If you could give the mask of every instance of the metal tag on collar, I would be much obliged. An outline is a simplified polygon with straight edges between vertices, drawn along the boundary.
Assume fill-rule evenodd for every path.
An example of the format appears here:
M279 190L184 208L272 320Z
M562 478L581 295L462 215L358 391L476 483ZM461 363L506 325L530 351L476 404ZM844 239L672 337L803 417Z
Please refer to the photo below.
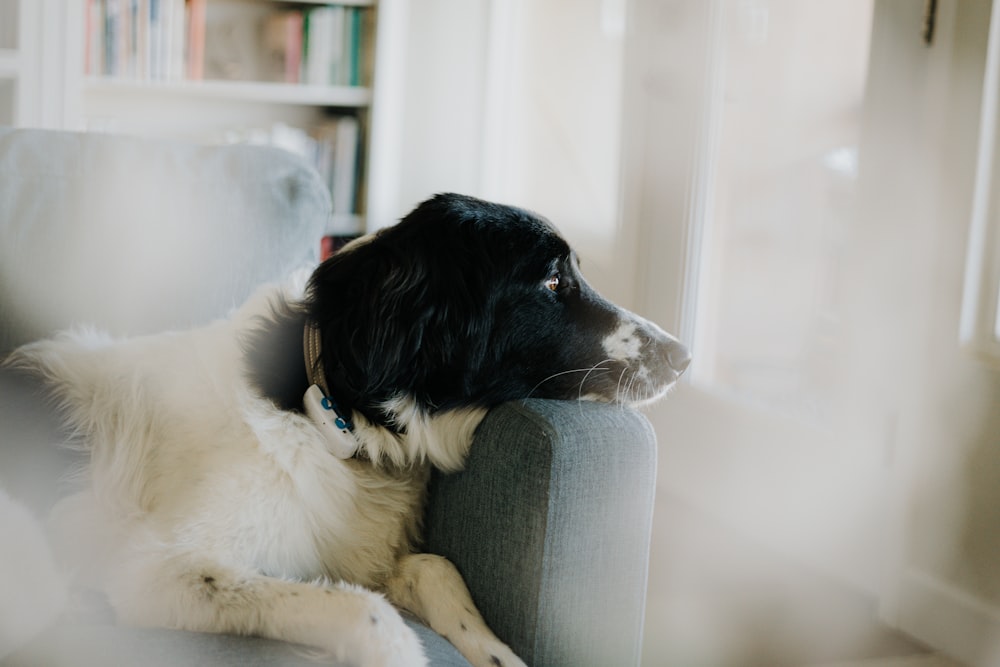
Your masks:
M359 445L352 432L352 423L338 412L336 404L324 394L318 386L314 384L307 389L303 399L305 409L308 416L323 434L326 440L328 452L341 459L347 459L352 457L356 454Z

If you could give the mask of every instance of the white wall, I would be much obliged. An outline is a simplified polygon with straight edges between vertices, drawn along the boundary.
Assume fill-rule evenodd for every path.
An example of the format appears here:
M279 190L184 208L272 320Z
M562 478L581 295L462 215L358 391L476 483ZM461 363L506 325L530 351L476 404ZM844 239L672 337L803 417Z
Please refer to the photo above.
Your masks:
M508 80L493 100L504 108L502 113L494 115L504 139L494 155L487 156L501 163L488 184L492 196L539 212L554 221L580 254L587 278L608 297L627 304L632 300L634 255L633 230L621 216L619 188L625 3L608 0L525 0L510 3L507 51L493 53L505 63L508 71L490 72Z
M390 110L401 118L399 179L400 185L395 215L401 217L421 201L434 194L449 191L477 195L481 193L481 168L489 5L489 0L410 0L406 30L405 75L402 108ZM376 221L381 224L393 221Z
M619 208L621 101L624 1L591 0L410 0L406 27L405 90L400 104L399 189L394 215L401 216L425 198L437 192L453 191L480 196L532 209L554 221L582 256L586 275L602 293L623 303L631 302L634 288L634 231L624 223ZM393 220L377 220L377 226Z

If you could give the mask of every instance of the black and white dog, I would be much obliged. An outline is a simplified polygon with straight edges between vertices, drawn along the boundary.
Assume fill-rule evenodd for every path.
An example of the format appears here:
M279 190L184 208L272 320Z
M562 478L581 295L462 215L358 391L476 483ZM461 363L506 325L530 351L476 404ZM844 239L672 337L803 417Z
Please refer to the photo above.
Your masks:
M456 569L444 558L415 552L429 471L461 469L475 429L490 406L531 396L639 405L661 397L689 364L688 351L658 327L602 299L581 277L576 256L548 221L526 211L457 195L440 195L422 204L397 225L355 242L318 267L304 286L263 288L229 319L192 331L114 341L94 331L79 330L20 348L7 363L36 372L50 385L70 426L90 453L86 486L54 509L53 524L76 558L80 582L105 592L121 621L134 624L264 636L310 645L354 665L420 665L426 663L420 642L393 606L411 612L452 642L473 665L521 665L521 661L486 627Z

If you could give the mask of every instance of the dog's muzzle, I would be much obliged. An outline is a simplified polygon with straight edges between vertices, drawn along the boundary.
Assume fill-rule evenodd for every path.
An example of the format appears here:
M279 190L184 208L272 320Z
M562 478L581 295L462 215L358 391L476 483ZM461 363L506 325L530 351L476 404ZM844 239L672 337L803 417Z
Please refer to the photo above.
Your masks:
M637 315L628 312L618 323L614 331L603 340L604 351L609 359L622 366L624 370L616 388L617 400L630 405L642 405L662 397L687 369L691 362L691 354L688 348L657 325Z

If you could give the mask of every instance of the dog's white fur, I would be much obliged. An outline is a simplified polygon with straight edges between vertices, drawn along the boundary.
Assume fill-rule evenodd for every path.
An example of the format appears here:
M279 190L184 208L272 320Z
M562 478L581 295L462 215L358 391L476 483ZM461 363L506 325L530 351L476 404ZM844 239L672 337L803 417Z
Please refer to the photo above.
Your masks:
M322 434L306 416L278 408L249 390L240 341L282 294L293 301L301 296L297 288L264 288L230 318L193 331L117 340L83 329L19 349L9 363L38 369L51 380L68 422L91 452L85 489L58 504L51 520L80 582L106 592L121 621L132 624L257 635L317 646L340 660L363 665L426 665L421 643L390 603L411 612L452 641L473 665L523 664L485 625L456 569L442 557L407 553L416 531L431 463L447 471L460 468L483 410L475 409L428 417L403 396L389 403L408 440L357 417L356 434L369 461L341 460L328 454Z

